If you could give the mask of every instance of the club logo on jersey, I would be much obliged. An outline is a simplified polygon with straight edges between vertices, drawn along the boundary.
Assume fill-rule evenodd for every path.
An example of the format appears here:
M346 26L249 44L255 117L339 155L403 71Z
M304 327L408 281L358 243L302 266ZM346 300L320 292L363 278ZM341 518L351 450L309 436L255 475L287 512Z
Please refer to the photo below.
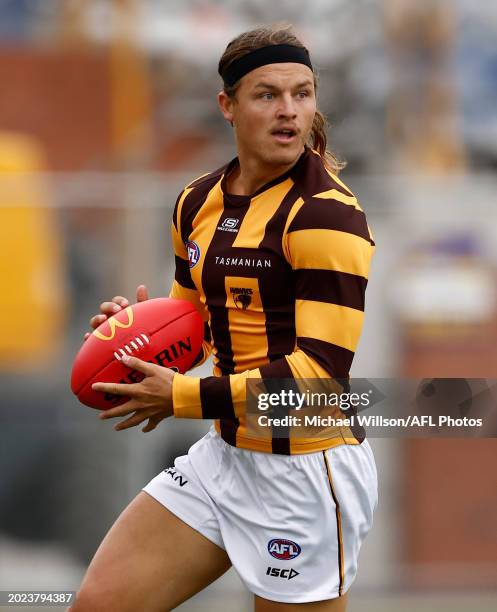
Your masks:
M292 568L286 569L270 567L269 565L265 574L269 576L283 578L289 580L301 574Z
M233 300L237 308L240 309L247 310L252 300L253 289L247 288L230 287L230 291L233 297Z
M117 315L112 316L108 321L109 326L110 330L110 335L106 336L97 329L92 334L101 340L106 341L112 340L115 336L116 332L116 328L120 328L125 329L130 327L133 323L133 314L132 307L130 306L123 311L126 313L128 321L125 323L121 321L116 318ZM118 313L119 315L122 313Z
M239 222L239 219L233 218L225 218L222 222L220 226L217 227L217 230L222 231L237 233L238 231L237 226Z
M284 539L272 539L268 544L268 552L275 558L281 560L289 560L293 559L298 556L301 552L301 547L296 543L290 540Z
M189 268L193 268L197 264L200 259L201 252L199 247L197 243L193 241L189 241L185 243L187 251L189 262Z

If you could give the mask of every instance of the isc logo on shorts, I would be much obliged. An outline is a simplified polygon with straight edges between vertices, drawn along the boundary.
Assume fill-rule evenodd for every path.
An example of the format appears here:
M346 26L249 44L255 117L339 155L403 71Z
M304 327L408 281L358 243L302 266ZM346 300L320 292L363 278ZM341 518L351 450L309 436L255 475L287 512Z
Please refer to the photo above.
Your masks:
M292 568L286 569L276 568L272 567L268 567L266 573L268 576L283 578L289 580L301 574Z
M197 243L193 241L189 241L185 243L187 251L189 262L189 267L192 268L197 264L200 258L200 249Z
M299 555L301 551L301 547L296 543L290 540L284 539L272 539L268 544L268 552L275 558L281 560L289 560L293 559Z

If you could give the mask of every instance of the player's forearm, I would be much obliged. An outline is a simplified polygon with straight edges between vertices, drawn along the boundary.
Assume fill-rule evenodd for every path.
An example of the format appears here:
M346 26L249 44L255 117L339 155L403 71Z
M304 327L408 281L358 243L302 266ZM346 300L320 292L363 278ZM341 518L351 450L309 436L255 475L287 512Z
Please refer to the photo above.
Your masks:
M256 369L237 374L217 377L212 376L203 378L195 377L189 377L177 374L173 383L173 404L174 416L178 418L191 418L202 419L235 418L245 413L246 393L246 378L251 377L260 378L260 371Z
M199 378L176 375L173 382L173 402L174 416L178 418L217 419L233 419L241 416L246 413L246 402L247 396L246 387L247 379L252 378L259 379L293 379L334 378L333 370L340 368L329 363L326 368L307 352L297 348L294 352L259 368L228 376Z

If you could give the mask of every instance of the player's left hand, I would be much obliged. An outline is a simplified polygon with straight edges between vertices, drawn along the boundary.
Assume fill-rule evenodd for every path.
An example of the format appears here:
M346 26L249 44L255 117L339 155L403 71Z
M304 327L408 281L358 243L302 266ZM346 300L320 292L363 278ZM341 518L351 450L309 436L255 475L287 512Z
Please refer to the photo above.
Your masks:
M133 415L117 424L113 429L121 430L136 426L148 419L148 423L141 431L146 432L152 431L164 419L173 415L172 394L172 382L175 374L173 370L132 357L127 356L122 358L122 362L130 368L145 374L145 378L139 383L125 384L97 382L91 386L95 391L130 397L129 401L121 405L104 411L99 415L101 419L115 418L134 413Z

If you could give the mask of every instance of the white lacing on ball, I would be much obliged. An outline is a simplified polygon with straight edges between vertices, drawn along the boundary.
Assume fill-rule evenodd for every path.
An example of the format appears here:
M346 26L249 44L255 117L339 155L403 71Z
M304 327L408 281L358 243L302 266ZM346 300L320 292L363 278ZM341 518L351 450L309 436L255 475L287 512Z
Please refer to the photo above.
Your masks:
M135 351L139 350L145 346L144 341L146 344L150 344L150 340L144 333L140 334L141 337L138 336L133 339L127 344L123 347L114 352L114 357L119 361L121 361L123 356L127 354L131 354Z

